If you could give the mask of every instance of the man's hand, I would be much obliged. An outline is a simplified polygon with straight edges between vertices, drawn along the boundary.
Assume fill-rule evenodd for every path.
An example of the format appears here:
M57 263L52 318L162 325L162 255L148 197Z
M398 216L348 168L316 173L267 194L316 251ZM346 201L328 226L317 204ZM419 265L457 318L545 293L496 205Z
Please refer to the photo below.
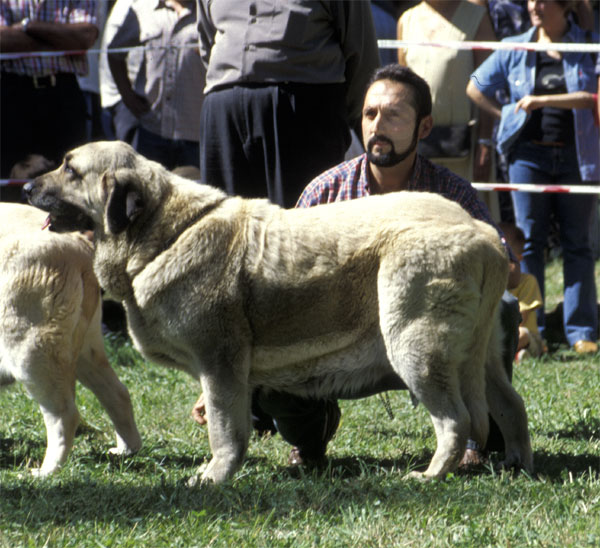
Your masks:
M491 167L492 163L492 157L493 151L491 146L485 145L478 143L475 149L475 154L473 166L473 181L485 182L490 180Z
M123 102L126 106L136 118L140 118L149 111L151 107L147 99L130 89L126 94L122 94L122 98Z
M515 110L515 114L520 110L524 110L528 115L534 110L544 107L546 102L545 100L545 96L537 96L527 95L521 99L516 103Z
M194 420L199 424L203 426L207 424L206 413L206 409L203 394L200 394L199 398L193 406L191 414Z

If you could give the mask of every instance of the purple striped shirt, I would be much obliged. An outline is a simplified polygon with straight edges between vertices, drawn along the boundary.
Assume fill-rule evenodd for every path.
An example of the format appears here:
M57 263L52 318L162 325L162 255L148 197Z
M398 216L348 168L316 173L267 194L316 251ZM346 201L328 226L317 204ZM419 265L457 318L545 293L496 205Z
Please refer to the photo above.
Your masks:
M89 23L96 24L96 0L1 0L0 5L0 26L10 26L27 18L38 21L64 23ZM87 58L85 54L62 56L29 56L21 59L2 61L2 71L37 77L61 73L74 73L78 75L85 75L88 71Z
M444 167L434 164L424 157L417 155L414 168L408 182L407 191L433 192L460 204L473 217L489 224L496 229L509 254L511 261L516 262L514 255L507 244L503 234L491 217L486 205L478 197L477 192L469 182ZM369 181L367 171L368 161L365 153L355 158L344 162L330 169L314 179L304 190L297 203L296 207L310 207L320 204L349 200L370 195Z

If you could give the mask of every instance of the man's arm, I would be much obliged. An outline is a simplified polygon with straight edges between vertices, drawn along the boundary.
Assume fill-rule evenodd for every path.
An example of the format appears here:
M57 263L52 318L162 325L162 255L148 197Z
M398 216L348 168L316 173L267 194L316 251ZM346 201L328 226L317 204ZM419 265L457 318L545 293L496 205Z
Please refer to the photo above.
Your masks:
M126 58L118 54L108 54L108 65L118 90L123 102L126 106L136 118L140 118L144 114L150 110L150 105L148 101L145 97L141 96L135 92L129 78Z
M346 100L350 122L353 124L360 119L366 86L373 72L380 64L379 53L372 16L370 2L360 1L341 2L333 0L331 4L336 17L334 21L336 33L340 38L340 45L346 61L345 73L346 87Z
M570 93L551 95L529 95L524 97L517 102L515 108L515 112L521 109L528 113L541 108L547 107L551 107L563 109L594 109L596 106L596 95L585 91L578 91Z
M490 143L494 122L494 115L490 112L484 109L479 109L477 132L477 140L474 151L473 172L473 178L477 181L488 181L490 178L493 150ZM474 39L477 41L494 41L496 39L491 20L486 10L478 29ZM490 50L479 50L475 49L472 53L475 68L481 65L490 54Z
M68 51L88 50L94 43L99 33L97 26L90 23L75 23L71 24L31 20L26 25L18 22L10 26L0 26L0 49L4 52Z
M209 11L206 0L196 0L197 6L197 25L199 41L199 51L201 59L205 67L207 69L212 47L214 43L214 38L216 33L216 29L213 24L209 14Z
M469 98L481 109L493 116L497 118L501 118L501 106L497 101L483 94L475 85L471 79L467 85L466 92Z
M110 52L110 49L116 49L139 46L140 27L137 15L134 9L130 7L124 20L115 33L108 45L109 51L107 55L108 66L113 77L115 84L124 103L134 116L139 118L150 109L150 105L145 97L138 94L134 91L132 83L129 78L126 52Z

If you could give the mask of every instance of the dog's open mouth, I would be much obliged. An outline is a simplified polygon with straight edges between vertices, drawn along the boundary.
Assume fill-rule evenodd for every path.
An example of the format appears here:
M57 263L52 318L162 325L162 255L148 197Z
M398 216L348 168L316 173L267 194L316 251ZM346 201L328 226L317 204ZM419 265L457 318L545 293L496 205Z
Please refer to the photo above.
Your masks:
M85 213L75 206L63 203L60 213L52 211L49 214L41 228L43 230L47 229L54 232L60 232L83 231L94 230L94 225L92 219Z

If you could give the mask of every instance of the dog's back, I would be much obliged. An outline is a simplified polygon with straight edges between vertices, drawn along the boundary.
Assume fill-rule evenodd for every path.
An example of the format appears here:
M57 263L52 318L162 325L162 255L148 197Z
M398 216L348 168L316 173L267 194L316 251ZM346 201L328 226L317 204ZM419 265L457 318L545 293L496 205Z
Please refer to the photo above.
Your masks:
M42 229L47 215L29 206L14 204L0 204L0 377L3 383L16 380L22 382L29 393L40 405L46 424L48 444L42 468L33 472L43 474L51 473L66 459L79 418L74 400L75 378L79 379L94 392L109 412L118 429L118 446L120 452L137 450L141 444L134 422L127 390L117 379L106 358L101 331L100 289L92 269L92 244L79 233L57 234Z

